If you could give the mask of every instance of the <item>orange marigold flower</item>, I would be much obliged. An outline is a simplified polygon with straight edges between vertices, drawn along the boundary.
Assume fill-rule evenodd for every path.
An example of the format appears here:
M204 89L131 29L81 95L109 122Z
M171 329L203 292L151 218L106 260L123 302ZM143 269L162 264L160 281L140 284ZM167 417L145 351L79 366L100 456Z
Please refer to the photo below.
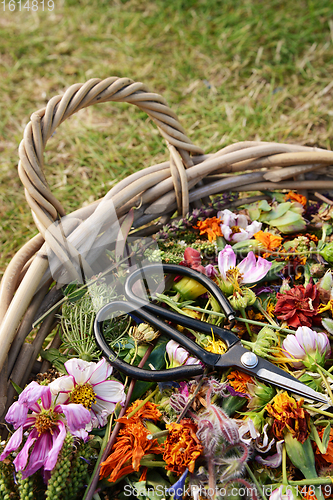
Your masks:
M101 463L100 478L108 477L108 482L114 482L125 475L139 470L141 460L144 455L149 454L163 454L163 447L159 445L156 439L152 440L148 440L147 435L151 433L144 426L141 421L133 422L131 418L127 423L119 432L113 451L105 461Z
M271 233L260 230L260 231L254 234L254 238L261 243L262 243L263 247L269 250L274 250L278 248L280 246L283 239L282 237Z
M129 420L128 415L134 411L139 405L142 401L137 399L126 411L125 415L117 420L117 422L127 424L130 422L135 422L139 421L143 419L149 419L154 421L159 420L162 414L158 409L156 404L152 403L149 401L145 403L145 405L138 410L136 412Z
M307 202L307 198L304 196L299 194L292 191L289 192L289 193L285 195L284 199L287 201L292 201L297 202L301 204L305 207L305 206Z
M154 403L148 402L131 417L128 420L128 416L137 408L141 401L137 400L127 409L125 415L116 421L125 425L121 430L120 430L112 452L106 460L101 464L100 477L102 478L110 476L108 482L114 482L125 475L139 470L141 460L144 455L148 454L163 454L163 446L159 445L156 439L148 441L147 436L150 432L144 425L142 421L144 419L157 420L161 417L161 413ZM144 477L146 472L145 468L141 476Z
M167 464L166 469L171 471L178 475L183 474L187 467L192 474L195 466L195 460L201 455L203 448L197 436L196 437L197 425L190 419L184 419L179 423L172 423L165 426L169 429L169 433L164 443L165 449L163 456L163 458Z
M245 394L248 394L249 392L247 384L249 383L253 384L254 382L253 378L249 375L245 373L241 372L237 370L233 370L227 377L229 381L230 386L234 388L237 392Z
M285 430L289 431L295 439L302 443L304 443L308 437L310 432L310 414L302 408L303 400L296 401L296 400L288 395L286 391L274 397L273 404L267 404L266 407L267 412L274 418L273 428L273 432L277 439L283 439Z
M197 226L193 226L194 229L199 229L200 233L200 235L207 234L210 242L215 241L218 236L223 236L220 226L221 222L222 223L221 219L220 219L216 217L211 217L213 218L208 218L203 221L199 221L197 222Z

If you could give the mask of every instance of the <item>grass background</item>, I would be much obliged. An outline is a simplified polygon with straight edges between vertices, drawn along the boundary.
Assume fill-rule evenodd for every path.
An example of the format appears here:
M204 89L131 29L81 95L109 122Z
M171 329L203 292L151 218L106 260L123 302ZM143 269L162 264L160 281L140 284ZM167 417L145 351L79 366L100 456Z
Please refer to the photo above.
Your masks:
M37 233L17 173L18 146L31 113L45 106L50 98L65 91L73 83L84 82L93 77L124 76L146 83L151 89L164 95L172 109L177 113L190 138L207 152L213 152L233 142L255 139L315 145L331 149L333 124L333 8L331 0L243 0L126 0L105 1L101 0L54 0L54 10L42 12L40 1L38 11L23 9L24 3L15 2L16 10L11 12L8 0L0 4L0 276L8 261L23 243ZM46 153L46 176L55 194L69 211L102 196L114 183L136 170L167 159L166 146L148 117L133 106L107 103L82 110L63 124L49 142Z

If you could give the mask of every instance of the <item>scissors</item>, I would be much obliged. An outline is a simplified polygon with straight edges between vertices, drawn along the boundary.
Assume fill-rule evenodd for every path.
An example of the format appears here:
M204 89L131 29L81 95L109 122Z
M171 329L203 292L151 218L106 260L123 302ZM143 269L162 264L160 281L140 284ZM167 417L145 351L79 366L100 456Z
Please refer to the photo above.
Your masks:
M112 366L134 379L159 382L189 379L204 374L205 366L213 370L223 370L233 367L259 379L307 398L324 403L328 402L322 395L299 381L288 373L242 346L240 339L230 330L180 314L147 301L133 293L133 285L139 280L161 270L161 264L152 264L135 270L128 278L125 283L124 293L127 301L114 301L104 306L97 314L94 325L95 340L103 355ZM204 364L186 365L164 370L148 370L133 366L120 359L107 343L103 334L103 321L111 317L109 315L117 311L121 311L127 314L132 313L144 322L151 325L178 343ZM220 289L211 279L199 272L183 266L171 264L162 264L164 274L180 275L191 278L202 284L211 295L216 299L223 310L228 320L232 324L236 318L235 313L230 304ZM201 332L218 336L225 344L228 350L223 354L216 354L207 351L163 320Z

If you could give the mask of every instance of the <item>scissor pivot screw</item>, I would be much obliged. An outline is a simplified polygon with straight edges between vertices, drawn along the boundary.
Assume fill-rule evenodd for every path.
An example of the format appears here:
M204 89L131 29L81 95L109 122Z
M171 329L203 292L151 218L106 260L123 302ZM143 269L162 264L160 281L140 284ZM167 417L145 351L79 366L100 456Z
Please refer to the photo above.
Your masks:
M258 363L258 357L252 352L247 352L242 355L240 360L244 367L249 368L254 368Z

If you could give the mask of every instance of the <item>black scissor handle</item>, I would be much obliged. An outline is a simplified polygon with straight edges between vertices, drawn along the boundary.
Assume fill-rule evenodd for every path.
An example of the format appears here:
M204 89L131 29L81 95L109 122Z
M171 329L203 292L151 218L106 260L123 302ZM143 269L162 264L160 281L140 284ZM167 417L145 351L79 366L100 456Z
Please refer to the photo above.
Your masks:
M102 325L105 320L109 318L111 313L117 311L122 311L127 313L135 311L135 315L163 331L169 336L183 345L188 344L183 340L190 342L191 351L206 353L208 361L214 366L221 356L209 353L186 337L182 336L179 332L157 318L155 318L145 311L141 310L136 310L135 305L127 302L118 301L107 304L97 313L94 325L94 331L96 343L104 356L110 364L120 371L134 379L159 382L168 381L181 380L201 375L204 373L204 368L201 364L191 365L185 365L178 367L165 370L148 370L133 366L120 359L107 343L102 331Z
M162 265L163 271L166 274L170 274L186 276L197 281L206 288L208 292L212 294L222 308L229 322L233 323L236 319L236 315L229 302L223 294L219 287L209 278L203 274L197 271L187 267L174 264L152 264L135 270L127 279L125 285L125 295L129 301L136 303L140 306L146 306L146 301L135 295L132 289L134 284L140 277L143 278L151 273L155 271L159 271Z
M161 265L150 265L136 270L126 279L124 292L127 299L131 302L151 313L154 317L159 316L182 326L211 335L212 333L216 335L226 343L228 348L240 341L238 337L230 331L220 327L175 312L150 303L134 294L133 290L133 286L138 279L143 278L155 270L159 270ZM235 313L227 300L214 282L201 273L183 266L168 264L163 264L163 269L164 273L183 275L200 282L216 299L232 323L235 318ZM187 338L183 336L177 341L193 353L193 348L185 346ZM204 355L196 354L205 364Z

